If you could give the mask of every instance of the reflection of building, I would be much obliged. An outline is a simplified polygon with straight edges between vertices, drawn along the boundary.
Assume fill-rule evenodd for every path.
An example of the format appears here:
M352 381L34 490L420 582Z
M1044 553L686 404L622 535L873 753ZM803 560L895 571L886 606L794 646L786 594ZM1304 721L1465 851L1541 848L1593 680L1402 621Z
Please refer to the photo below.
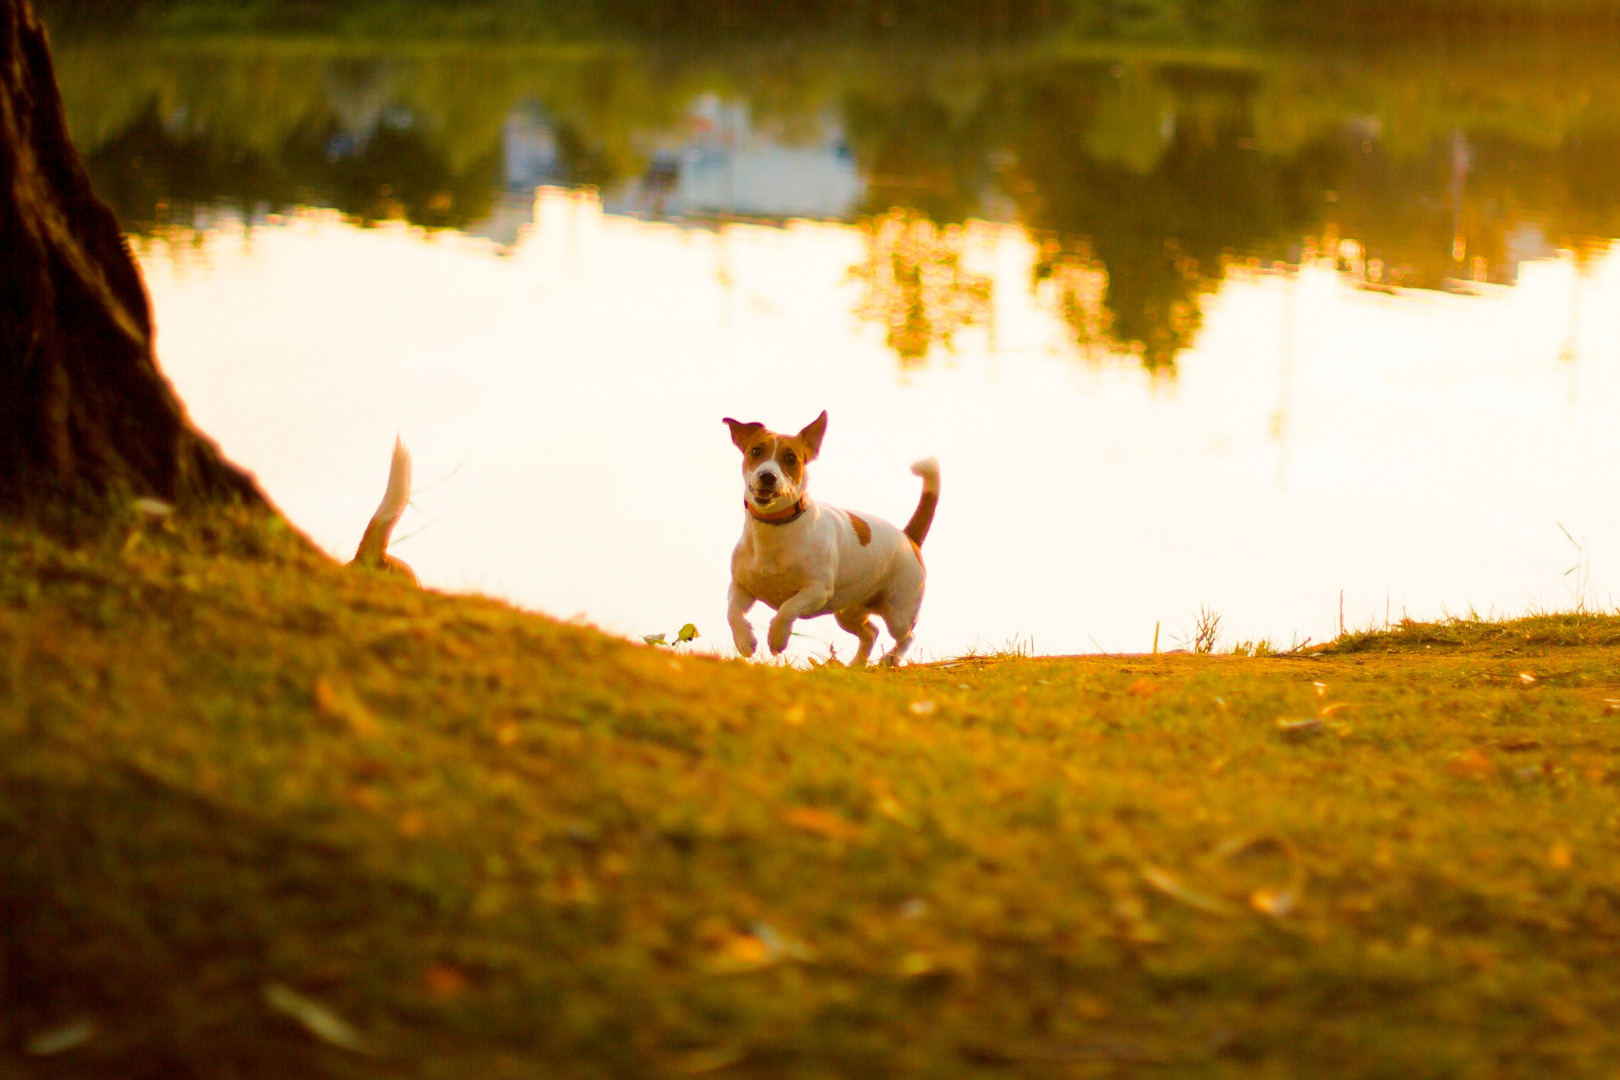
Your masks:
M488 215L460 230L467 235L488 240L495 244L500 254L508 254L534 223L534 197L531 189L528 195L508 190L495 200Z
M843 218L851 216L862 194L863 184L852 153L844 142L842 128L834 119L823 119L808 139L791 142L755 128L745 106L725 103L708 94L694 102L681 132L664 134L654 139L649 167L642 177L608 194L604 205L609 212L672 216L707 216Z
M502 125L503 179L507 191L532 193L535 188L546 184L569 179L561 157L556 129L538 106L526 106L513 110Z
M540 105L529 103L515 108L506 118L501 128L502 190L491 207L488 216L463 228L466 234L492 241L502 254L508 253L534 222L534 192L543 185L566 183L571 179L573 170L563 151L557 129Z

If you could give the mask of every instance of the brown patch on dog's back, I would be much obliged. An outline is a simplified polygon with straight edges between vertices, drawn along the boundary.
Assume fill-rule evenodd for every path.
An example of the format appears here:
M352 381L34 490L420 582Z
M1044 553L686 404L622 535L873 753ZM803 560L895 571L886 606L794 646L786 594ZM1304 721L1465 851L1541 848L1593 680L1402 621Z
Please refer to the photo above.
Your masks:
M864 519L853 513L847 513L851 525L859 541L860 545L864 547L870 544L872 537L871 527Z

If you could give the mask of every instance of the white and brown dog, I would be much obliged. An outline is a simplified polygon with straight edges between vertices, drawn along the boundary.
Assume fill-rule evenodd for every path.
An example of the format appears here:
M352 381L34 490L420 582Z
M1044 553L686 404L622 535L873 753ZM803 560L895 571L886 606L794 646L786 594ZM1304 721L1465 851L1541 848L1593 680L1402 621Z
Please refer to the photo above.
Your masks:
M773 656L786 648L795 619L833 614L840 626L860 639L853 667L866 664L878 634L869 616L882 618L895 642L880 663L896 665L910 646L927 578L920 551L937 507L940 484L938 464L932 457L912 464L911 472L923 479L924 487L918 506L903 531L880 518L855 514L808 498L806 466L818 456L828 420L824 412L795 436L776 434L759 424L726 419L734 443L742 453L746 517L743 534L733 553L728 617L738 651L752 657L758 644L746 614L758 600L777 611L769 626L768 643Z

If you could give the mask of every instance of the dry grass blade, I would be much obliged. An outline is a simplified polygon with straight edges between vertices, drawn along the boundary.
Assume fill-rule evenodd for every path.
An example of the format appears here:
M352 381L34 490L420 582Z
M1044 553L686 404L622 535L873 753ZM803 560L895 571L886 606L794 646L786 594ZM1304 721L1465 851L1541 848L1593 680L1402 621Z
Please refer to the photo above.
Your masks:
M1170 872L1152 865L1144 865L1141 869L1142 875L1149 885L1161 893L1197 909L1212 914L1231 917L1240 913L1238 908L1224 901L1193 889L1183 884Z
M1193 644L1193 651L1198 654L1212 654L1219 638L1221 616L1206 606L1200 606L1197 619Z
M702 1075L721 1071L741 1062L746 1055L746 1050L738 1045L723 1046L693 1050L682 1057L676 1065L677 1070L686 1075Z
M359 1031L320 1002L279 983L268 983L263 989L263 999L269 1007L295 1020L311 1034L329 1044L355 1053L370 1054L373 1050L369 1042Z
M30 1056L45 1057L64 1053L86 1043L95 1033L96 1025L93 1020L82 1018L28 1038L25 1049Z

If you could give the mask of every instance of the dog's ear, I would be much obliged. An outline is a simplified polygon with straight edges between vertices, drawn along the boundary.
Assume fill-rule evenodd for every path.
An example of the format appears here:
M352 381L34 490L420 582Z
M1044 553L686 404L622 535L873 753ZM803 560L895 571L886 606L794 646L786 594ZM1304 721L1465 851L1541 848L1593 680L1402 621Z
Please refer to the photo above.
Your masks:
M808 460L812 460L819 456L819 450L825 434L828 420L828 415L825 410L799 433L798 438L804 443L808 453Z
M724 418L723 422L730 428L731 438L735 446L740 450L745 450L748 444L758 432L764 430L764 425L757 422L742 422L729 418Z

